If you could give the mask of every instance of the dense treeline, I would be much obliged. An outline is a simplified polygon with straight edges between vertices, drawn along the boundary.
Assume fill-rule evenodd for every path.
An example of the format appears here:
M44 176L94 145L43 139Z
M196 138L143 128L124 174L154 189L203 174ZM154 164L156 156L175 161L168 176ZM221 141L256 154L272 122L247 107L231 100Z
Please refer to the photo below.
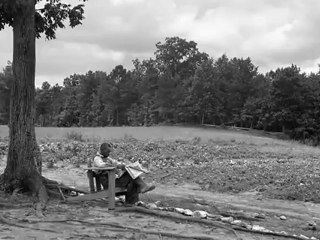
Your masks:
M41 88L36 90L36 115L37 123L42 126L111 126L130 125L134 126L164 123L186 123L228 125L273 131L285 131L290 132L292 137L298 139L309 140L317 145L320 134L320 73L303 74L298 66L293 65L263 74L258 72L258 67L253 64L250 58L229 58L225 55L213 60L208 54L199 51L195 42L175 37L165 39L164 43L158 42L156 46L155 57L141 61L137 59L133 61L134 68L130 70L125 69L122 65L118 65L109 73L98 71L94 72L90 71L85 74L74 74L64 79L63 86L56 85L51 86L48 82L44 82ZM0 75L0 124L7 124L9 111L10 84L12 77L10 62Z

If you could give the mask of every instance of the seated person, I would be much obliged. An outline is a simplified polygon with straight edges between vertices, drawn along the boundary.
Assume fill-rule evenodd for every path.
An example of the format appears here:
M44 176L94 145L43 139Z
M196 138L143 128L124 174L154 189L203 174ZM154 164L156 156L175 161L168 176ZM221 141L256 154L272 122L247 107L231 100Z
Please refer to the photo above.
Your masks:
M127 190L125 197L126 204L133 204L139 201L139 193L144 193L155 189L155 185L150 185L146 183L138 176L133 178L126 170L126 165L123 163L109 157L112 148L111 144L107 143L102 143L98 152L93 161L93 167L111 167L109 166L117 167L118 170L116 176L116 187L126 188ZM95 173L100 175L100 179L104 189L108 189L108 178L107 173L102 170Z

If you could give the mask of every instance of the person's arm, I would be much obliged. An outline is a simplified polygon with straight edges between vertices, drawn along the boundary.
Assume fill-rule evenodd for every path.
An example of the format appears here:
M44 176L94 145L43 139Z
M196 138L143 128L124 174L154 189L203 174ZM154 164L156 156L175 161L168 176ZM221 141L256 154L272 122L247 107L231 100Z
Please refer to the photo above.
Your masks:
M106 167L107 165L102 159L102 158L98 156L97 155L94 159L93 163L94 167L99 167L103 168L101 167Z
M114 166L121 169L125 169L126 164L125 166L125 164L121 162L111 158L112 157L108 157L108 159L112 164Z

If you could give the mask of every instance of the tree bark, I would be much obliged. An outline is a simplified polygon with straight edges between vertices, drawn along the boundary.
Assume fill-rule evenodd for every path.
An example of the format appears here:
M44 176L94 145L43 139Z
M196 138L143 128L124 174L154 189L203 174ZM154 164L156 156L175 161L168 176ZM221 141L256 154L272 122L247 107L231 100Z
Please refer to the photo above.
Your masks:
M9 146L7 164L4 174L4 178L5 188L10 191L16 188L23 188L47 199L46 191L42 182L41 171L41 155L36 141L35 128L34 124L35 120L35 17L35 0L15 0L14 5L13 38L13 72L14 78L11 86L10 105L9 138Z

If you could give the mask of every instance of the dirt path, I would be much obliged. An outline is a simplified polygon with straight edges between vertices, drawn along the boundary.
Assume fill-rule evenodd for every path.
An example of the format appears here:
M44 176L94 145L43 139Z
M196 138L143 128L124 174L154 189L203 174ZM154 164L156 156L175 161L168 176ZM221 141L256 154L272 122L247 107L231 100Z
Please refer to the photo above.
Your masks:
M132 239L198 239L219 239L232 240L236 239L235 235L225 229L197 223L169 219L133 212L126 212L108 211L104 201L73 205L62 204L58 202L51 202L44 218L35 217L31 206L17 209L9 209L2 206L0 213L0 239L41 239ZM320 237L319 230L308 230L308 221L320 222L320 205L316 204L294 201L287 201L264 199L255 192L234 195L230 194L213 193L201 190L199 186L185 183L175 185L169 183L165 185L157 184L157 188L152 192L142 195L141 199L146 202L157 202L158 205L176 207L194 210L204 210L210 213L223 215L235 213L256 214L263 215L264 219L250 220L242 220L254 225L258 225L274 231L285 231L292 234ZM71 166L60 166L56 168L44 169L44 176L77 188L88 190L88 184L85 172L82 167L78 168ZM257 240L288 239L275 236L270 236L237 231L238 236L245 240ZM9 197L6 202L20 202L16 198ZM285 216L287 220L281 220L279 216ZM179 234L184 238L179 238L174 234Z
M142 200L148 202L157 202L165 206L185 208L193 210L203 210L215 214L225 214L231 212L242 212L250 214L261 214L266 217L261 221L251 221L250 224L256 224L274 231L285 231L292 234L311 236L319 238L320 235L318 231L308 230L308 222L314 222L316 223L320 221L320 205L311 203L295 201L286 201L271 199L264 199L257 193L251 192L240 194L225 194L202 191L198 185L184 183L179 185L169 185L171 184L161 185L157 184L157 188L152 192L142 196ZM85 174L81 168L75 169L71 167L67 168L53 170L49 169L44 170L44 175L53 179L59 180L68 185L74 186L81 189L88 189L88 183ZM244 239L281 239L278 237L272 237L256 234L251 235L244 233L240 233ZM284 216L287 220L281 220L279 216ZM198 229L201 233L204 230ZM220 239L228 239L226 238L217 238Z

